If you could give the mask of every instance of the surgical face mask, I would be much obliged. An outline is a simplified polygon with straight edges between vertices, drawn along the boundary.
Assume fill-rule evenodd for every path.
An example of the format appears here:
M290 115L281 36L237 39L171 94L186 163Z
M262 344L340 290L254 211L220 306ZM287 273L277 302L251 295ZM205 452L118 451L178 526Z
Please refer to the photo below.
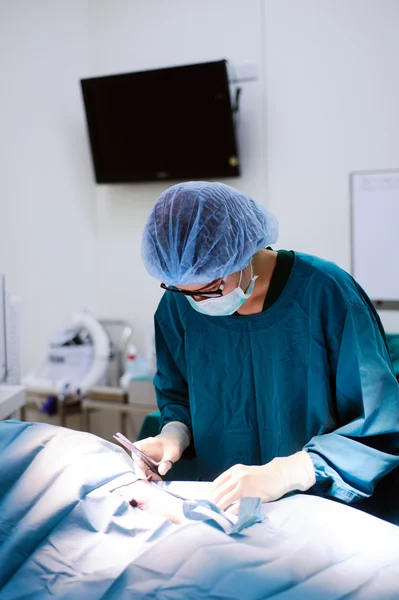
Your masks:
M240 286L242 278L242 270L241 272L238 287L228 294L217 298L211 298L197 303L191 296L185 296L194 309L203 314L211 316L229 316L235 313L252 294L257 276L253 276L245 294ZM252 265L251 266L252 275L253 274Z

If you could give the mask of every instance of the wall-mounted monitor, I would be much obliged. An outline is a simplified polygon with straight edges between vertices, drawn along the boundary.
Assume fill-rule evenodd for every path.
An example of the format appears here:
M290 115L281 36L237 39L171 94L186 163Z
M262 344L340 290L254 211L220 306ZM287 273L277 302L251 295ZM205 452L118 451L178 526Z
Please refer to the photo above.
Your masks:
M143 181L205 179L233 177L239 175L238 153L235 132L233 108L231 102L226 61L222 61L93 78L81 80L88 129L96 179L97 183L125 183Z

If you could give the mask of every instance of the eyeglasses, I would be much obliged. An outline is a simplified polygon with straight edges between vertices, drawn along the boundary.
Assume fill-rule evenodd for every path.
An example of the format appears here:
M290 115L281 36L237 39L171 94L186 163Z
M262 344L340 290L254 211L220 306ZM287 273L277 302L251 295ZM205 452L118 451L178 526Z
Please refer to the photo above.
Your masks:
M199 290L195 291L182 290L174 286L168 286L162 282L160 285L161 288L168 291L192 297L217 298L222 296L224 287L226 282L223 278L219 287L216 291L203 292Z

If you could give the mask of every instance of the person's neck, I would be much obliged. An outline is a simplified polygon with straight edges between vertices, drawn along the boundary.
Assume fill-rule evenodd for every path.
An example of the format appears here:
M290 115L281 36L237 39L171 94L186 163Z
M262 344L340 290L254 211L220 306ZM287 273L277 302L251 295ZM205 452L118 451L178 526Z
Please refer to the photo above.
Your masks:
M262 249L252 258L253 274L258 276L256 280L253 292L237 312L241 315L247 315L258 314L262 312L265 299L276 264L277 256L277 252L270 250Z

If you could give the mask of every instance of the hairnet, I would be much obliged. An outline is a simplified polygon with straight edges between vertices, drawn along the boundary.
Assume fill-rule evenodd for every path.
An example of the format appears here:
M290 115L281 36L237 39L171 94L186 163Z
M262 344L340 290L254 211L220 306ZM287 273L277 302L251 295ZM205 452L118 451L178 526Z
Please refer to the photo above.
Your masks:
M148 273L166 284L204 284L241 270L248 265L255 252L277 241L278 225L274 216L248 196L229 186L221 183L197 182L187 182L170 187L159 197L150 214L143 234L142 245L142 258Z

